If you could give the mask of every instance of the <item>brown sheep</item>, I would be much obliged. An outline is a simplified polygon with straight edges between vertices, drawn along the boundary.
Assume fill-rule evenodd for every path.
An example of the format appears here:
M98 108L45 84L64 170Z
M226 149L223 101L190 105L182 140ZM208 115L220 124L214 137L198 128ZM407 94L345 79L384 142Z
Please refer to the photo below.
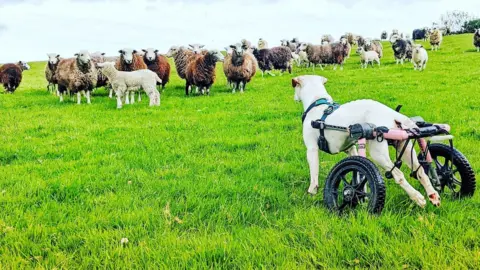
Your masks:
M167 58L166 57L162 55L158 55L158 50L152 49L153 48L149 48L145 50L142 50L144 53L143 59L147 66L149 70L150 70L156 73L162 81L161 86L162 84L162 89L165 89L165 85L168 83L170 75L170 65Z
M323 70L322 64L334 64L334 71L339 64L342 67L339 69L343 70L343 66L346 55L346 45L340 43L336 43L321 45L314 45L305 43L301 43L298 48L299 51L306 51L308 59L310 63L313 63L313 70L315 69L315 65L319 64L322 70Z
M120 56L116 63L115 68L119 71L134 71L138 70L147 69L147 65L144 63L143 58L139 55L137 55L137 51L132 49L124 48L126 49L119 50Z
M205 46L196 44L194 45L189 45L192 49L188 49L182 46L181 47L173 46L170 48L166 55L166 57L173 57L177 73L181 79L185 79L186 77L186 71L189 61L194 58L194 54L200 52L205 53L200 49L204 47Z
M228 81L233 85L233 94L237 88L243 93L246 87L246 85L256 73L256 68L258 64L254 56L247 52L248 48L241 44L237 43L237 44L229 46L233 49L232 54L227 54L224 61L224 72L226 76Z
M81 51L75 55L75 58L63 59L59 62L56 75L58 83L58 89L60 96L60 102L63 102L63 95L69 90L71 94L77 94L77 103L80 104L81 100L81 92L85 95L88 105L90 102L90 94L95 87L98 79L97 71L88 51Z
M20 61L16 64L4 64L4 65L0 67L0 81L3 85L7 93L11 93L13 94L20 84L22 80L22 72L25 70L29 70L30 66L25 62Z
M215 72L216 62L223 61L225 56L215 49L204 54L201 54L196 57L188 64L186 72L186 95L189 95L190 90L192 85L197 87L197 91L199 88L203 95L205 92L209 95L211 86L215 81L216 76Z

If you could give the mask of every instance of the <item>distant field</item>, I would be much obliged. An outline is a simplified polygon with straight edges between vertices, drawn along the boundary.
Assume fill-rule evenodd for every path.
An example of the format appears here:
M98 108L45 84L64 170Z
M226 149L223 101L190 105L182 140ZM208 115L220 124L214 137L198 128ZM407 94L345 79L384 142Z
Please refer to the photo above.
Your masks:
M227 87L221 66L217 66L218 78L209 96L184 96L184 82L173 72L159 108L149 108L147 99L119 110L103 89L95 93L90 104L77 105L69 100L61 104L56 97L47 92L43 71L44 63L31 63L32 69L24 73L24 82L14 95L0 95L0 269L39 268L53 269L94 268L121 269L141 268L186 269L211 268L237 269L264 268L302 269L309 268L468 269L480 269L480 190L473 198L461 201L443 197L441 209L430 205L425 209L418 208L393 181L388 181L386 205L382 215L377 217L361 212L342 217L329 213L323 204L321 191L317 197L308 196L309 173L301 131L302 105L293 101L292 76L312 73L311 69L293 69L295 74L262 78L259 72L244 94L232 94ZM352 54L343 71L317 69L315 73L328 78L327 91L340 103L363 98L375 99L392 107L403 104L402 112L410 116L419 115L432 122L450 123L456 136L456 145L469 159L479 179L480 169L480 53L473 52L472 35L447 36L440 51L431 53L426 72L415 72L412 64L395 65L390 45L385 43L385 54L381 68L361 70L358 56ZM329 171L345 155L331 156L321 153L320 188ZM410 179L411 184L424 193L417 181ZM128 237L129 243L122 247L120 240Z

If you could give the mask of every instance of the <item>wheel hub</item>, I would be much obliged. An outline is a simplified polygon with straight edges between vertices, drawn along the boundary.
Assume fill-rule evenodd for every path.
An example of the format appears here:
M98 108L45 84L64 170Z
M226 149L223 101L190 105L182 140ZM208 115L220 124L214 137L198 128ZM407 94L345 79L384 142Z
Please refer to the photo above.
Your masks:
M355 195L355 190L351 187L346 187L343 192L343 196L345 201L349 201L349 202L353 201L353 199Z

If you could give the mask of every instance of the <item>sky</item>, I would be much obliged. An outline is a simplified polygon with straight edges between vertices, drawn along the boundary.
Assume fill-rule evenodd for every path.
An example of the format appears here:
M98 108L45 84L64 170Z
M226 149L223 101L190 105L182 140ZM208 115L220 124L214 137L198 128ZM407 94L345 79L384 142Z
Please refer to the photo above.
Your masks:
M297 37L302 41L320 43L322 34L331 34L337 39L346 31L377 39L383 30L390 33L394 28L409 34L415 28L429 26L439 19L441 14L451 10L462 10L471 12L476 16L480 15L480 1L476 0L270 0L115 0L0 0L0 63L19 61L35 61L47 59L46 53L57 53L64 57L71 57L80 50L101 51L109 55L117 55L119 49L126 48L142 49L150 47L155 48L164 53L173 45L186 45L193 43L205 44L208 49L221 49L244 38L256 43L260 37L267 40L270 46L279 45L281 39Z

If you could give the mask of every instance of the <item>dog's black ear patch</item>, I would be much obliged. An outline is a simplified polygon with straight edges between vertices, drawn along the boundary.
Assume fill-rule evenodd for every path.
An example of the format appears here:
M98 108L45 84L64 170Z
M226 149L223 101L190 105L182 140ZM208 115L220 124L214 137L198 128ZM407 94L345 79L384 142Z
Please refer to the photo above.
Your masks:
M297 78L293 78L292 81L292 87L295 88L300 84Z

